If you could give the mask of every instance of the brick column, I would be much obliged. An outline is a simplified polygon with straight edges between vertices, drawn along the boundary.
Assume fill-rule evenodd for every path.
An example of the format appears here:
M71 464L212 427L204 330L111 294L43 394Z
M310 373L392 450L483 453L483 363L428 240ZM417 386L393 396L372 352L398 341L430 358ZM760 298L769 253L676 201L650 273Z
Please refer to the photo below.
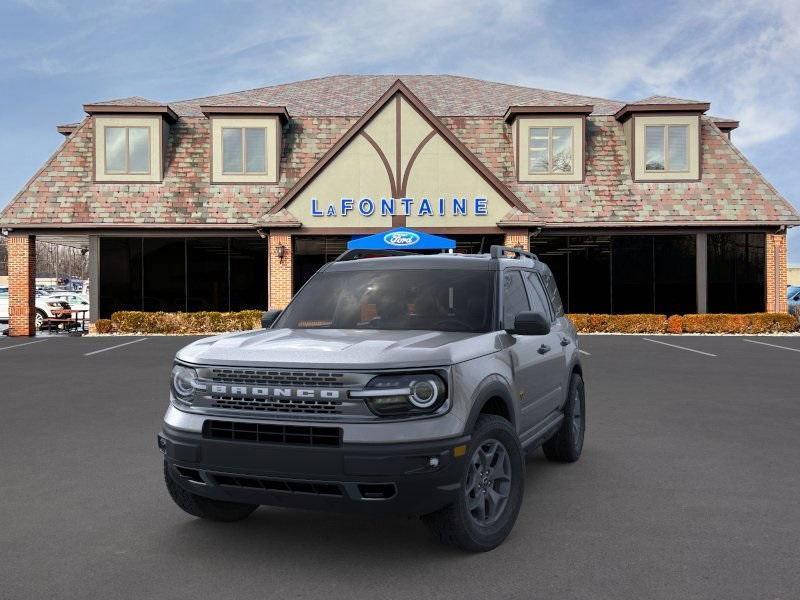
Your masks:
M788 307L786 294L787 282L787 256L786 233L766 234L765 247L765 311L770 312L788 312Z
M530 251L529 234L528 229L510 229L505 231L505 238L504 245L508 247L519 248L526 251Z
M9 306L9 336L30 336L35 335L35 289L36 265L35 236L29 235L11 234L8 238Z
M269 235L268 250L268 305L270 309L284 309L291 299L293 289L292 266L292 237L290 233L283 231L271 231ZM279 246L283 246L283 259L277 256Z

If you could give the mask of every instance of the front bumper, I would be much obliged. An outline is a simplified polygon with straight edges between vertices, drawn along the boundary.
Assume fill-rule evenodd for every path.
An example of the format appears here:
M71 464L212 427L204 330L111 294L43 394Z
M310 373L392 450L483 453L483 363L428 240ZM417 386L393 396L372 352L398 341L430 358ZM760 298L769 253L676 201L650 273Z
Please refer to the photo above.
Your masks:
M346 442L336 447L321 447L287 444L211 439L200 433L176 429L165 423L158 437L158 444L174 480L187 491L210 498L237 502L325 510L422 515L435 511L453 502L458 492L466 460L463 446L469 443L469 435L429 442L378 444L355 444Z

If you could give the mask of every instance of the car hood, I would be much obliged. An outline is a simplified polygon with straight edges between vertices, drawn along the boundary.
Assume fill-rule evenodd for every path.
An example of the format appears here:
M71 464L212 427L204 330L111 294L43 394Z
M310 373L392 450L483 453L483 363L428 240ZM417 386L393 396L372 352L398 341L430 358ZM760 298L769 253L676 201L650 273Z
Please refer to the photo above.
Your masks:
M494 352L501 348L498 333L472 333L406 330L270 329L223 335L199 340L178 351L176 359L194 364L263 366L304 368L373 369L442 366L454 364Z

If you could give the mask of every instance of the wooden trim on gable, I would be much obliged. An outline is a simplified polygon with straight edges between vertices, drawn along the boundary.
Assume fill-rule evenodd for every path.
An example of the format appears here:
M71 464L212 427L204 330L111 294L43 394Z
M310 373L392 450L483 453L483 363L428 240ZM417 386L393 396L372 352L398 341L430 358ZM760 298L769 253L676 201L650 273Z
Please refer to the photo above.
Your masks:
M423 119L427 121L461 157L467 161L499 195L514 207L526 213L530 212L529 208L462 143L402 82L399 78L348 130L297 182L268 212L275 213L286 207L297 195L301 193L324 168L333 159L363 130L382 108L398 94L405 98Z

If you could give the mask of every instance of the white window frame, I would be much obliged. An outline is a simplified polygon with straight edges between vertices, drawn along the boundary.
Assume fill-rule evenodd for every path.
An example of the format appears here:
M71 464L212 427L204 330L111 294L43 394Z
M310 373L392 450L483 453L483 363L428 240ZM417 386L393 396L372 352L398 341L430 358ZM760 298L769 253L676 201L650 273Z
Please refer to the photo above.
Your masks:
M690 126L685 124L652 124L650 125L644 125L644 137L645 143L644 154L644 169L646 173L686 173L690 171L691 160L690 157ZM682 169L671 169L669 162L669 133L671 128L682 128L686 130L685 140L686 168ZM647 166L647 147L646 143L647 137L647 130L652 128L660 128L664 130L662 145L662 152L664 159L664 169L649 169Z
M222 126L220 140L222 147L222 161L221 173L224 175L266 175L269 171L269 132L267 127L259 126ZM247 155L246 132L249 129L261 130L263 135L264 147L264 170L256 171L251 171L247 170ZM242 169L238 171L229 171L224 169L224 157L225 147L224 134L226 130L239 130L241 133L241 145Z
M152 151L151 142L152 134L151 127L147 125L108 125L103 128L104 142L104 175L151 175L151 163ZM147 164L148 166L146 171L130 171L130 141L129 134L131 129L142 129L147 131ZM124 148L125 170L108 170L109 157L108 150L108 137L107 132L111 129L123 129L125 132L125 144Z
M575 150L573 141L575 133L573 125L537 125L533 124L528 129L528 155L527 170L529 176L552 175L573 175L575 171ZM560 129L569 129L570 133L570 161L571 169L568 171L553 171L553 130L557 128ZM530 137L535 129L546 129L548 138L547 149L548 167L546 171L531 171L530 167L531 157L531 149Z

